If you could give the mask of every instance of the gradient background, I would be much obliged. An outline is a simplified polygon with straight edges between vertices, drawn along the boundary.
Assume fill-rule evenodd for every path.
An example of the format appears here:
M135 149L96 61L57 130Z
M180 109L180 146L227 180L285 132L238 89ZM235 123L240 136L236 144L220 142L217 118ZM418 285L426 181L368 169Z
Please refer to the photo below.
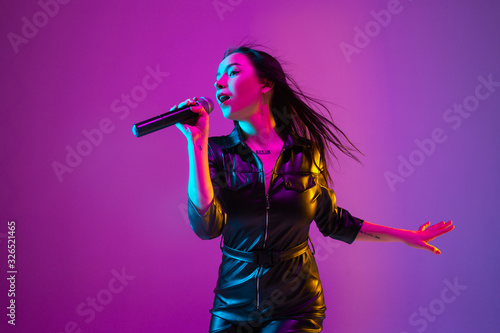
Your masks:
M287 62L284 67L301 85L306 92L339 105L331 108L335 120L364 154L361 165L344 157L332 171L339 205L365 221L414 230L427 221L453 220L457 229L432 243L443 251L440 256L394 243L355 242L352 246L321 237L314 224L310 235L314 241L328 309L323 332L499 332L498 243L499 128L500 86L490 93L460 124L444 120L447 110L472 98L481 76L500 83L500 1L402 0L390 22L378 30L371 13L387 9L389 1L252 1L248 0L192 1L72 1L60 5L53 17L39 13L42 7L35 0L18 2L1 1L1 100L0 258L0 328L1 332L207 332L220 255L219 240L203 241L195 237L186 218L188 167L186 138L174 127L140 138L132 136L132 124L167 111L173 105L193 96L214 97L215 72L226 48L248 39L269 47L268 51ZM7 324L7 221L16 221L16 327ZM370 43L347 59L341 51L340 43L354 44L356 29L372 28ZM9 32L22 35L23 17L33 23L33 15L41 27L16 50L8 39ZM407 160L412 156L420 164L391 188L385 178L385 172L398 173L401 157ZM428 140L435 128L441 128L447 140L436 144L432 153L418 155L415 140ZM223 118L218 105L211 115L210 135L223 135L232 131L233 123ZM168 74L146 95L140 95L148 66ZM58 178L52 163L66 164L68 150L80 147L86 154ZM86 146L84 131L94 131L103 120L111 126L94 145ZM139 101L126 112L120 95L134 93ZM88 302L96 296L104 305L91 318ZM455 294L446 290L446 280L466 287ZM129 279L124 286L115 280L113 272L125 272ZM431 318L419 314L420 308L430 308ZM217 3L226 5L224 10L215 8Z

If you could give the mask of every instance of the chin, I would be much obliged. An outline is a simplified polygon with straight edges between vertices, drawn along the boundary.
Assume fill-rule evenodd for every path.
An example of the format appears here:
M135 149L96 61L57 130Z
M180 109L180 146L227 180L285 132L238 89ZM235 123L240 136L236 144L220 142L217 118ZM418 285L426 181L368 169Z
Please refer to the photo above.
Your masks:
M228 107L228 109L222 111L224 117L229 120L241 120L241 117L238 116L239 113L234 111L235 110L230 110Z
M233 120L232 117L234 116L230 111L226 109L227 110L222 110L222 113L224 117L225 118L229 120Z
M229 120L238 121L246 121L251 118L252 113L251 108L245 108L234 110L236 109L228 107L230 108L227 109L222 111L224 117Z

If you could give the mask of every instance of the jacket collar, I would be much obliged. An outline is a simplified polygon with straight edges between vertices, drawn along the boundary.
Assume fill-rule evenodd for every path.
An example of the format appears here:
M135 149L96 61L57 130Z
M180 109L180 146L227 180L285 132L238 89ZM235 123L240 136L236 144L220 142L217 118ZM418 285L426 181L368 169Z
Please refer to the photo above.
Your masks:
M242 130L237 121L234 121L235 126L231 133L227 136L225 142L221 146L222 149L229 148L233 147L241 143L241 144L245 145L243 138ZM287 134L286 140L285 140L283 148L287 148L293 146L311 146L307 139L302 138L297 136L293 134Z

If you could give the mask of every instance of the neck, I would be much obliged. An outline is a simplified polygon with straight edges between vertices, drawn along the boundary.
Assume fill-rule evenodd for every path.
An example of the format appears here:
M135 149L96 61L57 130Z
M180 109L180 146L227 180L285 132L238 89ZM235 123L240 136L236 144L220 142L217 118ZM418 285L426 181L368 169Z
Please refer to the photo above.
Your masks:
M254 114L247 120L238 122L242 130L245 142L255 147L265 149L271 147L276 144L280 145L284 141L275 130L276 124L271 112L268 104L263 104L261 110L261 111Z

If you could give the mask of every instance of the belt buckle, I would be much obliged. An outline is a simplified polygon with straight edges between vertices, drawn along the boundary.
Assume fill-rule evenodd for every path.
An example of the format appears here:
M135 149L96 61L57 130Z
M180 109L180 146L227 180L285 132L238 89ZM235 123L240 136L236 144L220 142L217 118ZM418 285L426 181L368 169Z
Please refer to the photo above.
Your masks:
M261 266L269 266L273 265L279 261L280 259L280 252L277 252L260 250L258 251L254 251L253 254L253 262L258 265Z

